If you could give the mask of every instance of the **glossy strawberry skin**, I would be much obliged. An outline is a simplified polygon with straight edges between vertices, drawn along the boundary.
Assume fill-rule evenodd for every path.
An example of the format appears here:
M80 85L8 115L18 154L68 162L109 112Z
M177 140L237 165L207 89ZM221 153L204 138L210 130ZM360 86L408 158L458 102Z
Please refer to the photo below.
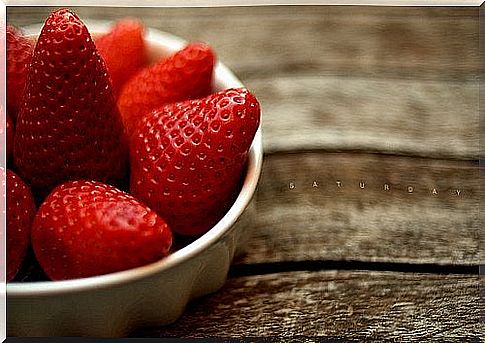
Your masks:
M123 85L137 72L147 65L148 61L147 53L144 38L144 27L138 20L127 18L120 21L107 33L95 39L96 46L101 56L105 62L112 81L113 89L115 96L117 97Z
M26 88L26 97L17 121L14 145L14 161L19 173L33 188L36 193L45 195L58 184L71 179L93 179L117 184L124 177L127 167L127 150L123 128L111 87L105 64L100 57L86 28L77 16L64 8L53 13L48 17L37 42L29 71Z
M26 80L28 67L31 60L33 49L33 44L30 40L23 36L21 32L14 27L9 25L6 30L7 46L7 108L14 120L16 120L21 104Z
M112 186L93 181L69 181L55 188L40 207L33 224L32 233L32 243L36 257L46 274L53 280L61 280L88 277L129 269L157 261L168 254L172 241L172 235L168 226L157 214L128 194L123 192Z
M207 231L223 216L230 206L238 190L249 149L259 124L260 116L260 107L256 98L247 89L230 89L200 99L171 104L146 116L137 128L132 140L131 151L131 173L130 188L132 193L162 216L176 233L190 236L199 235Z
M118 101L118 105L126 128L130 137L135 126L145 114L166 104L205 96L211 93L212 87L212 77L215 60L214 52L206 44L194 43L154 65L142 70L127 82L123 88Z
M7 281L11 281L17 273L25 256L30 243L30 236L32 223L36 212L36 208L32 194L30 189L20 177L10 170L7 170L6 177L7 205L7 261Z
M14 125L9 113L7 113L6 120L6 140L7 160L9 161L12 157L13 149L13 145L15 133Z
M6 147L2 146L0 150L0 154L6 154L7 162L8 164L12 157L13 145L13 141L15 133L14 125L10 116L7 111L6 117L4 111L0 107L0 118L1 122L0 127L0 138L5 139Z

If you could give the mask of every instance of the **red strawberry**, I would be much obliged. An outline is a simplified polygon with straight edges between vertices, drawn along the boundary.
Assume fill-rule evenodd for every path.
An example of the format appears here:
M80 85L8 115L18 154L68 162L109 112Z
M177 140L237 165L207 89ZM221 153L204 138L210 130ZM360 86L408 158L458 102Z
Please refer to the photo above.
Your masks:
M28 186L23 182L21 178L11 171L7 169L6 179L7 201L7 281L11 280L15 277L26 254L30 241L31 226L36 212L36 208L32 194ZM2 168L2 174L4 173Z
M0 150L1 155L6 153L7 161L9 161L11 157L13 148L13 141L15 132L14 131L14 125L8 112L5 118L4 112L0 106L0 122L1 120L0 129L0 136L5 138L6 146L6 150L3 145Z
M148 59L145 45L143 37L144 33L144 26L137 20L127 18L120 21L108 32L95 40L96 47L106 64L112 81L115 96L119 95L121 88L125 82L146 65Z
M7 59L7 108L15 121L21 104L29 64L31 60L33 48L32 42L23 36L22 33L12 26L7 26Z
M133 135L131 155L132 170L130 185L132 193L162 216L175 232L184 235L198 235L204 233L218 221L228 209L241 179L248 152L259 123L260 107L256 98L247 89L230 89L200 99L171 104L145 117Z
M172 234L166 223L154 212L131 196L112 186L94 181L70 181L55 188L40 207L32 228L32 242L35 254L45 273L53 280L80 278L104 274L129 269L157 261L168 254L172 240Z
M55 186L67 180L84 178L110 182L116 182L124 177L127 165L127 149L124 139L123 128L112 91L105 64L100 57L86 28L79 18L67 9L62 9L52 13L47 19L35 47L26 87L27 97L17 120L14 148L14 160L19 172L32 186L37 191L44 195Z
M10 113L7 113L6 120L6 140L7 160L11 160L10 159L12 155L13 148L13 144L15 132L14 126L11 118L9 114Z
M131 136L135 125L140 121L142 116L149 112L169 103L206 96L211 93L212 76L215 58L211 48L202 44L191 44L182 50L152 66L144 69L128 81L123 88L118 101L120 111L129 136Z

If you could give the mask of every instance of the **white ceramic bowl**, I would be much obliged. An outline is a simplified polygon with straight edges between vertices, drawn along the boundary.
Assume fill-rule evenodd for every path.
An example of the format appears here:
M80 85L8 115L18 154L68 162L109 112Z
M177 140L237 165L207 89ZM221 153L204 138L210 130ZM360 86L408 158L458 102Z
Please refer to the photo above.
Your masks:
M234 204L222 219L208 232L193 242L160 261L141 267L125 271L89 278L64 281L55 281L12 283L7 284L7 332L9 336L82 336L115 337L123 336L138 328L150 326L159 326L172 323L182 314L187 303L192 299L218 290L225 282L230 265L238 247L241 247L251 225L254 209L250 202L255 192L262 165L262 147L261 128L259 128L250 150L248 167L242 188ZM187 42L172 35L148 28L146 37L151 57L161 57L182 48ZM218 63L215 69L215 91L243 85L223 64ZM107 31L111 23L95 21L84 21L93 36ZM40 31L41 25L24 28L26 34L37 35Z

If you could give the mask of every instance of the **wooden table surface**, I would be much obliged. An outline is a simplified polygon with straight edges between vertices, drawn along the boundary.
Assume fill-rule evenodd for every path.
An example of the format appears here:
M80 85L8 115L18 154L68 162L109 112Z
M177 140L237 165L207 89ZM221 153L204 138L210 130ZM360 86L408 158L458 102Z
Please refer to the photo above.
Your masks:
M259 189L255 198L257 214L244 254L235 260L226 284L220 291L192 302L178 321L168 327L148 328L134 332L131 336L180 337L303 336L376 337L418 339L484 337L479 271L480 216L479 211L479 83L478 8L415 8L299 6L279 7L205 8L74 8L81 18L114 20L127 16L139 17L149 26L176 34L189 40L207 42L214 47L219 56L260 99L263 111L264 165ZM53 8L8 8L8 22L20 26L40 22Z

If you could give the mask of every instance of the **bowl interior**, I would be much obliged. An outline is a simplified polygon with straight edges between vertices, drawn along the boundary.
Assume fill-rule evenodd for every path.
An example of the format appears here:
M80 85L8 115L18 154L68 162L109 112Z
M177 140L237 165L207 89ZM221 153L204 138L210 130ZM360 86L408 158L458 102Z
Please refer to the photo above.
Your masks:
M192 258L206 249L219 240L231 227L247 206L255 191L262 167L262 146L261 127L259 127L254 139L250 150L247 170L242 187L238 196L229 210L217 224L207 232L186 246L159 261L140 267L118 272L86 278L61 281L17 282L7 283L7 296L12 297L25 297L42 295L46 296L69 292L83 291L92 288L102 288L129 282L166 270ZM167 33L152 29L147 29L145 37L150 60L155 61L183 48L187 42L180 38ZM218 61L214 73L214 91L244 86L231 71ZM107 31L112 24L112 22L84 20L85 23L94 37ZM34 38L39 34L42 24L24 27L24 32Z

